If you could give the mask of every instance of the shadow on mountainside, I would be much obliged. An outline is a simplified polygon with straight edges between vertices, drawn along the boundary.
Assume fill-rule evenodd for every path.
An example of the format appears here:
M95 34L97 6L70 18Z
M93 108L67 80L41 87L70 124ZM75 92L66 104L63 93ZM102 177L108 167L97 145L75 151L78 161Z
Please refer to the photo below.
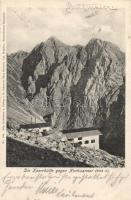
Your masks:
M47 149L37 148L39 147L34 147L19 141L15 140L11 138L7 138L7 155L6 166L9 167L92 167L84 163L82 163L78 161L74 161L67 158L65 158L59 153L58 152Z

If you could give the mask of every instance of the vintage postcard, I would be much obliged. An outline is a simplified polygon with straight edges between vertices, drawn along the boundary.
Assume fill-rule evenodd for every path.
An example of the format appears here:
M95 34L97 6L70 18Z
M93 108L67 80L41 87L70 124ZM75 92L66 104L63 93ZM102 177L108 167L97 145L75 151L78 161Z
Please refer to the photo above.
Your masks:
M131 132L130 121L131 108L130 103L131 91L130 87L131 73L130 65L131 61L131 1L126 1L122 0L116 1L60 1L25 0L21 3L14 0L1 1L0 46L0 92L1 121L0 160L0 198L3 200L11 200L15 198L21 200L38 200L49 199L62 200L66 199L75 200L91 199L96 200L114 200L119 198L121 200L129 200L131 195L129 187L131 180L130 175L131 167L130 130Z

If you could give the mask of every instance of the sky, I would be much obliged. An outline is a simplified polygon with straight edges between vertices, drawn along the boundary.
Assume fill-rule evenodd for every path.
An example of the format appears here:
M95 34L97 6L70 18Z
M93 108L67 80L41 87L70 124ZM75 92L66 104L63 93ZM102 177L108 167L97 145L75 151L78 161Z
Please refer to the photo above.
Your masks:
M87 9L83 10L83 9L72 10L68 12L62 8L24 8L20 9L13 8L9 8L7 14L7 53L11 53L15 52L19 50L23 50L28 52L32 50L36 45L44 41L53 36L65 43L69 45L74 45L79 44L84 46L88 43L90 39L94 38L98 38L104 40L112 42L118 46L124 51L125 47L124 48L125 42L125 31L124 14L124 10L120 9Z

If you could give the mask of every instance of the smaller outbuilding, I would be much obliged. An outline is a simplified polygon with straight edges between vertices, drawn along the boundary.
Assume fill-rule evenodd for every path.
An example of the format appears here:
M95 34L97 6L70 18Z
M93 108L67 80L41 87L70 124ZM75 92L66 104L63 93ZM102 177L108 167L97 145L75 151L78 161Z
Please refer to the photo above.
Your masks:
M40 133L44 131L48 131L52 129L51 127L51 123L49 122L45 122L47 123L41 123L27 124L21 124L19 130L24 130L28 131L39 132Z

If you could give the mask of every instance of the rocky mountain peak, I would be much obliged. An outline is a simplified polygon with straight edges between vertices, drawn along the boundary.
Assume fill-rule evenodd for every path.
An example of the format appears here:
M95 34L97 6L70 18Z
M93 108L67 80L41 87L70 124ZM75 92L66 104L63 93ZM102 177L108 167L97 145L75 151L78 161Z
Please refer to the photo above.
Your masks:
M57 43L62 43L59 39L54 36L52 36L48 38L47 41L50 41L54 43L54 42Z
M27 57L28 53L28 52L20 50L14 53L12 53L9 55L7 56L10 57L12 60L13 58L15 62L19 65L19 64L22 65L23 64L23 60Z
M92 38L92 40L91 38L87 45L97 45L102 46L104 41L103 41L100 39L96 38Z
M9 54L11 55L9 56L14 56L12 57L19 56L23 56L28 54L28 52L22 50L18 50L17 52Z
M65 44L61 41L55 37L53 36L50 37L46 40L43 42L42 41L38 47L42 49L44 48L44 49L48 47L53 48L57 48L69 46Z
M98 57L102 56L109 57L112 59L117 59L123 61L124 61L124 56L123 52L121 52L119 47L112 43L111 42L103 41L99 39L93 38L95 39L91 39L87 45L85 47L86 51L90 58L93 57L91 58L98 56Z

